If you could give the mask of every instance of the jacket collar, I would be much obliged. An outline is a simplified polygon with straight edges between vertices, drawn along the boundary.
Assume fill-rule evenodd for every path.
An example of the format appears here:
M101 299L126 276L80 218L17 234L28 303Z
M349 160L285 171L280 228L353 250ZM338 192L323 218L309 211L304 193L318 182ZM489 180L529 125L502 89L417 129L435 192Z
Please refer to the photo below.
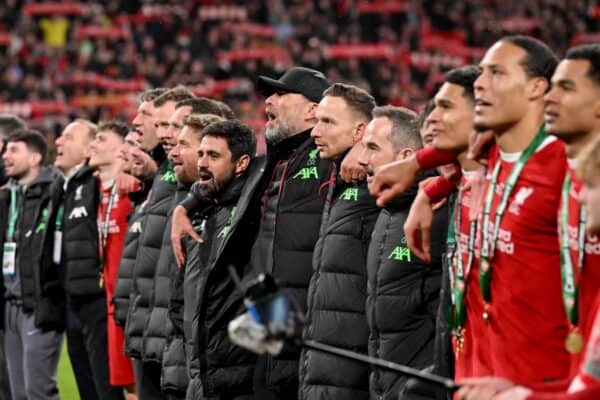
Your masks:
M280 160L289 158L292 153L299 148L302 144L311 139L310 137L312 128L287 138L275 144L267 143L267 155L270 160Z

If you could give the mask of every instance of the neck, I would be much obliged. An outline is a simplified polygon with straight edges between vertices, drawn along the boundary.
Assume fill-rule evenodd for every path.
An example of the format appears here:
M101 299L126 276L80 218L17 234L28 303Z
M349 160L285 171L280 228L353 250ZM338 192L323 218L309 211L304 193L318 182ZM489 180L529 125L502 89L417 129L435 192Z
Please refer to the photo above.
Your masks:
M538 132L544 121L543 118L543 108L536 112L532 111L526 114L524 118L501 132L495 132L496 140L501 150L507 153L515 153L524 151L528 146Z
M121 168L121 163L117 161L113 163L104 165L98 167L98 175L102 183L107 183L114 180L117 176Z
M30 183L35 179L36 179L39 174L39 168L30 168L27 173L18 179L17 180L18 184L21 185L25 185Z
M570 158L575 158L580 152L582 148L583 148L593 140L600 136L600 130L595 130L579 136L575 138L571 143L567 143L566 147L567 157Z
M477 170L481 168L481 164L473 160L467 158L467 155L468 151L465 151L457 155L457 160L464 171L472 171Z

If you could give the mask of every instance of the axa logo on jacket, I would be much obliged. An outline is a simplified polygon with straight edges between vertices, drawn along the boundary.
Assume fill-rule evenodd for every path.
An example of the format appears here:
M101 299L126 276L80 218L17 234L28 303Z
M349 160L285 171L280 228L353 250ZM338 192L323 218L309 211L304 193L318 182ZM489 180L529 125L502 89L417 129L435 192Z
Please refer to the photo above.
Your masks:
M88 217L88 213L85 207L85 206L74 207L73 209L69 215L68 220L83 218Z

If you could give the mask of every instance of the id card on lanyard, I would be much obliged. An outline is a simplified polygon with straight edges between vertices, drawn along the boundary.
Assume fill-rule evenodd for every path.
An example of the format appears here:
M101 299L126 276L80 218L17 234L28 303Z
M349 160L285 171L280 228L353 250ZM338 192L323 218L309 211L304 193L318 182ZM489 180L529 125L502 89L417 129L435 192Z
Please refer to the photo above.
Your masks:
M63 204L61 203L57 212L54 234L54 240L52 260L53 264L60 265L62 252L62 222L64 210Z
M19 206L17 196L18 187L12 185L10 189L11 195L9 222L7 233L7 240L4 244L3 249L3 255L2 268L4 276L11 276L15 274L16 260L16 254L17 246L15 240L15 233L19 210Z

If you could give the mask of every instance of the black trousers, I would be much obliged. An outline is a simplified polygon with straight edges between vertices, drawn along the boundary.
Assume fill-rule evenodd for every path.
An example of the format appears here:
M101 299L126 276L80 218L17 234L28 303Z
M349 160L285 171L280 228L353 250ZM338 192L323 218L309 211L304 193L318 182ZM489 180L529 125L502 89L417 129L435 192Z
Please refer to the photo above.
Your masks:
M124 396L122 388L110 385L107 334L107 304L104 296L96 296L92 297L79 297L68 300L67 309L67 322L66 331L68 351L81 399L90 400L123 400Z
M161 391L160 385L161 375L161 365L153 362L144 362L138 359L132 359L136 384L136 389L137 395L140 400L161 400L165 399L165 395Z

